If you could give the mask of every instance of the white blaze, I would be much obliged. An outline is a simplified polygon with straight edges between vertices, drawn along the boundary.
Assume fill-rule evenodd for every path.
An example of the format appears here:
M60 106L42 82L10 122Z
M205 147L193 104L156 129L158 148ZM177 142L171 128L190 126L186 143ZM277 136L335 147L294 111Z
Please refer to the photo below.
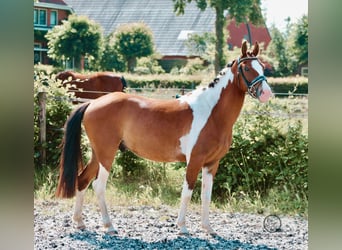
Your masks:
M189 105L193 112L193 119L189 133L185 135L180 138L181 148L182 153L185 154L187 163L189 163L192 150L197 141L199 135L201 131L207 122L210 116L213 109L217 103L220 97L222 90L227 87L229 81L233 81L234 76L231 72L231 68L226 68L221 71L225 74L223 76L219 76L219 80L214 87L208 87L204 90L200 88L195 90L189 95L182 96L179 100L181 103L185 102Z
M262 91L258 99L262 102L267 102L272 95L272 91L270 87L265 80L263 81L262 82ZM258 75L263 75L263 69L261 65L258 60L253 60L252 63L252 67L260 74Z

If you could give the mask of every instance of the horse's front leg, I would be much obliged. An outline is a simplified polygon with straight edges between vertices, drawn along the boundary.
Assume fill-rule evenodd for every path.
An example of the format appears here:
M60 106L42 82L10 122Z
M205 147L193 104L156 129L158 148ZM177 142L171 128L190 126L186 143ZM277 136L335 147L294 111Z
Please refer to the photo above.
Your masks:
M186 227L185 222L185 218L188 205L191 199L193 190L189 189L189 186L187 181L186 178L185 178L181 195L181 203L180 210L178 215L177 224L179 226L180 230L180 234L189 234L189 232Z
M216 234L216 233L212 228L210 225L209 216L209 210L211 199L212 190L213 182L213 177L214 177L212 173L210 173L208 167L203 167L202 170L202 188L201 192L202 208L202 227L210 234Z
M107 228L107 232L110 234L115 234L118 232L114 228L111 221L108 213L106 204L105 199L105 193L106 185L109 174L105 167L100 164L98 175L96 180L94 180L93 184L92 184L99 203L100 209L102 216L104 227Z
M200 161L190 161L190 162L187 167L186 174L181 195L181 203L180 210L178 215L177 224L179 226L180 230L180 234L189 234L188 229L187 231L185 220L187 208L192 196L193 190L197 179L198 173L202 165Z

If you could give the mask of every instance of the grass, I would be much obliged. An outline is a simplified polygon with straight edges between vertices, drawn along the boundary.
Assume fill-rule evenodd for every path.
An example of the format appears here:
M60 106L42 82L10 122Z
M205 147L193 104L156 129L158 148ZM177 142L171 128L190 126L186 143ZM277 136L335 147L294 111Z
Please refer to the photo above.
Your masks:
M163 177L156 181L152 175L148 175L148 171L137 177L124 178L113 174L114 170L107 183L106 196L106 200L109 206L140 206L145 205L157 207L163 205L167 205L175 208L179 208L180 202L180 197L185 169L176 169L170 164L166 164L165 169L165 177L164 174L164 169L160 169L160 163L153 163L152 171L156 171L161 172ZM216 198L214 194L211 209L221 210L232 213L239 212L266 214L277 213L275 214L300 215L307 218L308 214L308 201L298 197L293 197L293 194L287 191L286 187L282 187L278 190L272 189L266 196L262 197L258 193L248 194L242 192L230 194L228 199L223 201ZM54 193L57 183L58 171L47 168L40 171L36 171L35 176L35 189L34 196L36 200L52 201L55 200ZM191 209L196 210L200 210L200 177L195 187L191 203ZM90 186L86 194L85 203L98 203L95 194ZM70 203L74 203L74 199L63 201L70 206ZM43 180L46 175L47 179Z

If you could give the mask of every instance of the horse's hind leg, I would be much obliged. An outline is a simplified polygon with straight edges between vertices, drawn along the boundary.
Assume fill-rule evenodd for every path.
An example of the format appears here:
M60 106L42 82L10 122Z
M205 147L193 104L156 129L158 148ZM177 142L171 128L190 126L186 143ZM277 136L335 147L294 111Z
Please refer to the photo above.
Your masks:
M82 218L82 209L83 205L84 197L86 190L89 185L90 181L95 178L99 168L99 166L94 153L93 152L91 160L88 163L85 168L82 172L78 177L78 187L76 193L76 197L75 208L73 218L77 225L78 230L79 229L84 229L85 225Z
M106 204L105 199L105 193L106 185L109 174L109 170L107 170L111 168L107 168L100 163L100 165L97 178L93 183L93 188L96 194L100 208L102 216L104 227L107 228L107 232L110 234L116 234L117 232L114 228L111 221L108 213Z

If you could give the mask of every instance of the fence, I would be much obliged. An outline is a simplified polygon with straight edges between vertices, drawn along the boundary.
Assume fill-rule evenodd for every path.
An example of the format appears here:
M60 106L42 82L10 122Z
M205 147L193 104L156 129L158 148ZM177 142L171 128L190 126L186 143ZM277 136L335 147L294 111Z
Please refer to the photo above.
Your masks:
M127 88L125 92L139 95L151 98L164 99L177 98L178 96L186 94L192 91L194 89L162 88ZM41 145L46 145L46 104L49 98L55 98L55 100L61 100L61 97L47 97L47 92L38 92L39 118L39 137ZM275 117L290 118L295 118L306 119L308 115L307 111L298 113L294 112L293 113L275 112L267 112L247 111L243 111L242 114L257 115L262 115ZM275 97L294 96L299 97L303 97L305 103L302 105L307 105L307 98L309 94L281 93L274 93ZM40 150L40 163L45 166L46 163L46 151L44 146L42 146ZM68 98L67 100L74 103L81 103L89 101L91 99L77 98ZM106 94L110 92L90 91L81 91L84 92L99 93Z

